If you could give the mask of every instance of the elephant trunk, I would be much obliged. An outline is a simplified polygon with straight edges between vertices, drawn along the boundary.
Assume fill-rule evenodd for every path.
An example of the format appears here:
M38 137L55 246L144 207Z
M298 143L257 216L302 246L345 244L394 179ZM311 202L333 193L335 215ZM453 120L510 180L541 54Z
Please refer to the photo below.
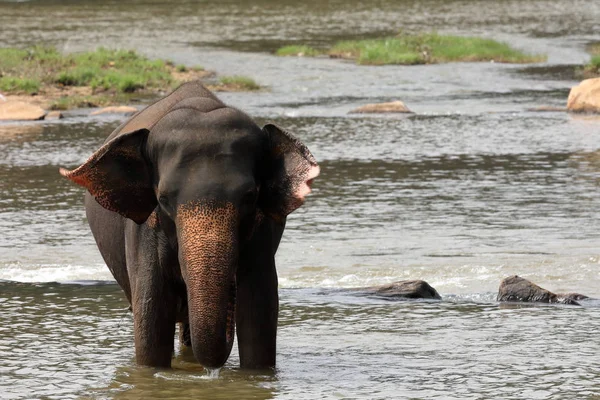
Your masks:
M179 257L187 289L190 331L193 352L196 358L204 367L219 368L225 363L230 354L234 339L236 291L236 283L235 279L238 261L237 220L237 213L231 204L217 206L210 204L189 203L179 207L177 215L179 243Z

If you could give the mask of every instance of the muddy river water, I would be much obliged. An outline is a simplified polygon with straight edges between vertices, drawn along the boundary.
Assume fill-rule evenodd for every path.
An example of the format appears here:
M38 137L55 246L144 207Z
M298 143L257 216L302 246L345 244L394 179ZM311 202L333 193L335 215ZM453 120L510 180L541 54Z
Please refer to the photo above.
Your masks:
M0 1L0 46L23 46L44 42L70 52L101 46L133 48L146 55L204 67L226 75L248 75L269 89L258 93L221 93L221 99L250 113L260 124L272 121L292 131L306 143L322 166L307 205L291 215L277 257L281 299L277 369L270 374L240 371L236 349L218 377L207 375L189 352L177 350L172 371L141 368L134 364L132 322L125 300L100 257L86 223L82 205L83 190L58 176L59 166L72 167L85 160L124 118L119 116L88 117L88 111L74 111L58 122L0 124L0 399L186 399L190 398L289 399L600 399L600 302L587 300L581 307L551 306L501 306L494 300L500 280L518 273L552 291L575 291L600 298L600 118L528 110L541 105L564 106L569 89L578 82L573 67L590 59L584 46L600 39L600 1L439 1L234 1ZM487 63L370 67L324 58L276 58L271 52L284 43L306 43L323 47L341 38L374 37L403 30L475 35L503 40L524 51L548 54L548 62L529 66ZM387 283L403 279L425 279L442 294L442 302L403 302L351 296L334 289ZM361 104L402 99L416 114L409 116L355 116L347 112Z

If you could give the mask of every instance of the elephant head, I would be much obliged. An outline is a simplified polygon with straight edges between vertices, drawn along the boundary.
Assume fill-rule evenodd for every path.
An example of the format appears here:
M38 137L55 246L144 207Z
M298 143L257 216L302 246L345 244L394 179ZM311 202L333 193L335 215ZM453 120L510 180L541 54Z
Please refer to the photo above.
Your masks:
M116 134L81 166L71 171L61 169L61 174L87 189L100 205L137 223L160 228L161 233L178 256L179 271L186 285L192 347L198 362L208 367L221 367L230 355L234 333L236 273L241 245L251 237L256 226L268 218L283 224L287 215L302 205L319 170L317 163L305 145L284 130L270 124L260 128L244 113L224 105L214 97L188 96L174 101L145 127L139 121L122 126Z

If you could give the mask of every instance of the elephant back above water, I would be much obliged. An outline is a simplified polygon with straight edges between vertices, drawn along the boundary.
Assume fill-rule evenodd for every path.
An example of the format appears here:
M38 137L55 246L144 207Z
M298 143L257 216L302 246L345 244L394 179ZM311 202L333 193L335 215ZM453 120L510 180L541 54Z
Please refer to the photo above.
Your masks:
M87 189L85 200L86 213L93 234L104 260L132 306L137 362L146 366L170 367L176 322L182 323L182 331L188 332L194 355L203 366L214 368L222 366L230 354L236 325L241 367L266 368L274 366L278 308L277 279L274 257L284 229L287 215L302 205L314 179L319 173L319 167L307 147L289 133L272 124L260 128L243 112L225 105L199 82L190 82L135 115L115 130L103 145L82 165L71 171L60 169L62 175Z
M515 275L506 278L501 282L497 297L497 301L502 302L520 302L543 303L555 304L580 305L577 301L582 300L589 299L587 296L577 293L555 294L543 288L524 278Z

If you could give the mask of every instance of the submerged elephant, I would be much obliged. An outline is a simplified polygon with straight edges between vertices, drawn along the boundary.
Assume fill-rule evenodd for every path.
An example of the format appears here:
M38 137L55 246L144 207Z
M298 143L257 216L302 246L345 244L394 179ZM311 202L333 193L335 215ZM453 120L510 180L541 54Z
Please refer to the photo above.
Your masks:
M520 302L543 303L555 304L580 305L578 301L590 298L582 294L574 293L556 294L544 289L530 281L521 277L515 275L506 278L501 282L497 297L497 301L502 302Z
M190 82L135 115L112 133L103 146L82 165L71 171L60 169L61 174L87 189L85 200L86 215L100 251L112 274L127 296L133 310L136 358L138 364L169 368L173 351L175 324L180 322L188 332L195 358L205 367L216 368L223 366L231 351L236 324L241 366L247 368L267 368L274 367L278 310L277 276L274 259L284 228L287 215L302 205L320 168L305 145L285 131L272 124L260 128L243 112L225 105L198 82Z

